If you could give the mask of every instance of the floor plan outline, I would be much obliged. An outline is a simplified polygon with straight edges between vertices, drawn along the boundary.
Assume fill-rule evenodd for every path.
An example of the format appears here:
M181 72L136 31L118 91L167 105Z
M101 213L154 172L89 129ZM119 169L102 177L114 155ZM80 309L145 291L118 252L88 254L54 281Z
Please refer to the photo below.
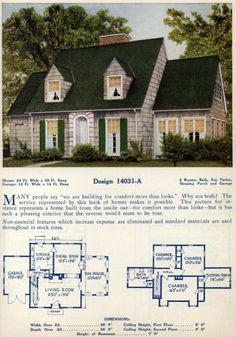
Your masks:
M94 255L86 255L86 244L81 241L72 241L48 240L43 237L37 237L33 240L29 241L29 255L4 255L3 260L3 295L7 296L9 304L18 301L28 305L30 309L47 309L50 314L57 314L63 313L64 309L81 309L86 308L86 296L108 296L109 286L109 260L108 256Z
M231 289L231 267L208 267L206 264L206 246L203 244L153 244L152 266L148 267L127 267L127 288L144 288L152 290L152 298L156 300L159 307L168 307L171 302L186 302L189 307L198 307L201 302L205 302L206 298L206 291L210 289Z

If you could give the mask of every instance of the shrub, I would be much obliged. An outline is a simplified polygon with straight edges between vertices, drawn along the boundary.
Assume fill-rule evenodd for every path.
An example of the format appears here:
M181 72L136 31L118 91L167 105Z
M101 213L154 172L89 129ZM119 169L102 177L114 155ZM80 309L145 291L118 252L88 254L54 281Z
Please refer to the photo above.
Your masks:
M186 155L185 159L202 160L217 160L218 158L215 141L215 139L207 137L204 139L199 140L201 141L195 142L188 142L187 147Z
M219 138L217 140L216 150L218 155L218 158L228 165L232 165L232 139L230 136L227 136Z
M184 159L203 160L222 160L226 164L232 164L232 139L228 135L224 137L212 138L207 137L203 139L198 142L188 142L187 149L185 154Z
M162 144L161 148L162 150L162 154L165 159L170 160L172 161L174 166L176 166L177 161L179 161L183 159L186 155L187 151L187 142L185 138L178 134L175 135L171 133L169 133L164 137L162 139Z
M34 161L51 161L59 159L63 156L63 153L59 150L61 149L47 149L33 154L33 157Z
M20 150L15 151L14 158L15 159L31 159L32 157L32 153L30 149L28 149L27 144L26 142L21 142L21 141L17 139L17 141L19 144Z
M112 158L108 156L105 152L98 152L98 158L96 159L103 161L107 161L112 159Z
M207 137L197 142L190 142L189 140L185 139L179 135L168 134L162 141L162 149L163 157L167 159L172 160L175 166L177 161L182 159L187 160L221 160L227 165L232 165L232 140L229 136L214 138Z
M132 151L128 150L129 151L122 151L120 154L120 158L122 161L133 162L137 161L137 157L135 155Z
M95 148L95 147L90 144L78 144L77 146L76 144L72 151L72 158L74 161L85 162L95 161L99 159L99 153Z
M10 156L10 141L9 136L3 128L3 156L5 157Z
M130 139L129 141L131 149L130 151L134 157L135 157L137 161L138 160L142 159L144 155L143 143L143 139L139 140L141 141L135 140Z

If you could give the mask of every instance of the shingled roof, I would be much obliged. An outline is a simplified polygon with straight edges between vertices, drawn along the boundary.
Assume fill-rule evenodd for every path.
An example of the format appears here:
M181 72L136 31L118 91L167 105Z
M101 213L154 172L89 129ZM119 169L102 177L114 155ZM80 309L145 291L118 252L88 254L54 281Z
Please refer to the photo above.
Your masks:
M163 42L163 38L143 40L117 44L84 48L65 50L60 52L55 61L55 65L59 65L70 70L74 78L74 82L64 101L59 103L44 103L44 85L45 73L36 74L32 74L11 108L9 114L13 115L31 112L58 111L104 109L135 108L142 106L150 80L160 49ZM103 75L105 71L114 57L116 57L120 60L125 60L125 63L129 65L136 77L126 98L122 100L104 100L103 97ZM127 66L127 71L130 70Z
M65 81L67 81L71 83L75 82L74 81L73 74L71 70L69 68L61 66L62 65L56 64L55 65L56 67L63 77Z
M46 72L36 72L31 74L26 83L18 95L16 99L12 105L9 111L9 115L17 115L22 114L27 111L27 107L28 107L32 98L36 93L39 87L41 82L44 81L45 78L47 74Z
M127 63L123 61L118 58L116 58L116 59L121 66L124 70L127 76L131 77L135 77L134 71L133 70L131 66Z
M214 93L214 89L219 61L218 56L208 56L206 57L202 57L174 60L172 60L167 62L166 66L160 86L153 109L156 110L192 109L209 108L211 107Z

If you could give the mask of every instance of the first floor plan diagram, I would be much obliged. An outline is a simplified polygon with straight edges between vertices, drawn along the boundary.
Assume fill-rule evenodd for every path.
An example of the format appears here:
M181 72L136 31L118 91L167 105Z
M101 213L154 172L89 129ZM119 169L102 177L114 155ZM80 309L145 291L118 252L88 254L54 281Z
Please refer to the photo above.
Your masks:
M187 302L189 307L198 307L200 302L204 302L206 298L206 291L209 289L231 289L231 267L210 267L206 266L206 249L205 245L185 244L153 244L153 255L152 266L148 267L127 267L127 288L148 288L152 290L152 297L157 300L158 306L163 307L168 307L171 302Z
M81 309L86 307L86 296L108 296L108 291L109 281L108 256L92 255L86 255L86 244L81 241L72 241L46 240L45 237L36 237L35 240L30 240L29 247L29 255L5 255L3 258L3 294L8 297L8 303L12 303L17 300L25 304L28 302L29 308L39 309L38 308L48 309L48 313L52 314L61 313L65 309Z

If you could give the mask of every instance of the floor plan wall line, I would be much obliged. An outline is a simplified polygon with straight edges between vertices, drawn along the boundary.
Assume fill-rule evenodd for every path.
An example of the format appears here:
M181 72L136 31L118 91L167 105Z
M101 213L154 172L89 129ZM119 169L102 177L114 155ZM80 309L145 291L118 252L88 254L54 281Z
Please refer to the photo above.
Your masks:
M152 298L157 300L158 306L163 307L168 307L171 302L186 302L191 307L198 307L200 302L205 302L206 298L206 291L210 289L218 290L227 289L231 289L231 267L210 267L206 266L206 246L202 244L153 244L152 266L146 267L127 267L127 288L148 288L152 290Z
M91 255L86 255L86 244L81 241L70 241L46 240L45 237L36 237L35 240L31 240L29 244L29 255L5 255L3 258L3 294L8 297L8 303L14 303L16 300L22 303L28 303L30 309L48 309L49 313L60 313L65 309L81 309L86 307L86 296L108 296L109 280L109 256Z

